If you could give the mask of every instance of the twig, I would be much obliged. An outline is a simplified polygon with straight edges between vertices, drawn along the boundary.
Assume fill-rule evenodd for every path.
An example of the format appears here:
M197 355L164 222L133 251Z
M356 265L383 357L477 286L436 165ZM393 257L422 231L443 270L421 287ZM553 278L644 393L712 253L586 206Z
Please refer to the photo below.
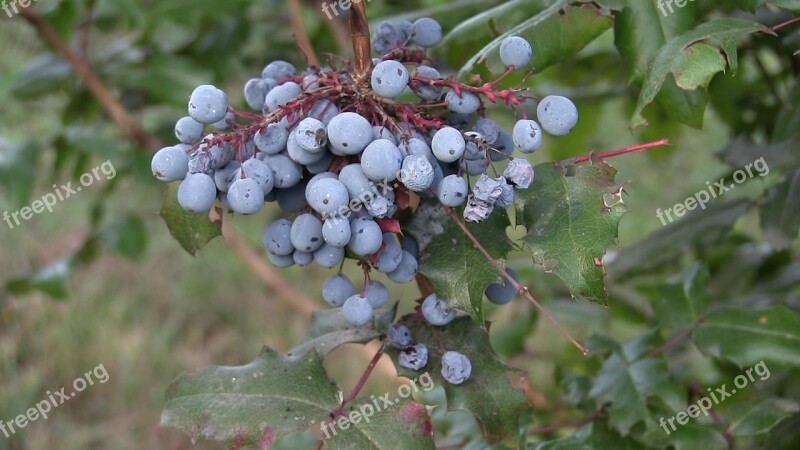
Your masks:
M581 351L584 356L588 355L588 349L583 346L575 340L572 336L532 295L526 287L522 285L509 275L506 271L488 252L482 244L461 220L453 209L449 207L444 207L450 217L456 223L472 242L475 247L480 251L493 267L527 299L534 305L545 318L549 321L577 348Z
M290 20L296 42L302 53L306 56L308 65L315 66L319 66L320 65L318 57L312 45L303 21L302 10L299 0L289 0L288 3L290 15Z
M670 145L669 139L661 139L661 140L633 146L617 150L599 153L594 155L593 156L599 159L604 159L617 156L664 146ZM589 161L593 155L585 155L577 158L564 160L562 163L575 164Z
M57 53L67 61L92 94L101 104L105 110L120 127L125 134L135 143L149 149L156 149L162 146L160 142L154 135L149 134L144 130L139 122L129 115L127 111L107 88L91 67L88 62L69 47L49 24L29 8L19 10L20 14L30 25L34 27L43 40Z
M363 80L370 72L372 67L371 48L369 28L366 11L366 1L354 2L350 11L349 17L355 64L354 65L354 76L357 81Z
M679 333L672 337L662 345L655 349L647 355L647 359L653 357L661 353L663 353L669 350L690 336L691 334L698 325L702 323L702 319L698 319L688 328Z
M776 32L783 28L794 24L800 22L800 17L796 17L779 24L772 27L771 26L772 31Z

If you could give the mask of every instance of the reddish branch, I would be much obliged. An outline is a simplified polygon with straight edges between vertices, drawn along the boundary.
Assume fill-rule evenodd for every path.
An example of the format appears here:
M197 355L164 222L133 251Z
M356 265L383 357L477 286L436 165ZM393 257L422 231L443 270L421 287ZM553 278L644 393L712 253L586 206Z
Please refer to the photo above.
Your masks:
M599 159L603 159L649 149L670 145L669 139L662 139L662 140L636 145L622 149L599 153L592 155L587 155L563 161L561 163L575 164L589 161L593 156Z

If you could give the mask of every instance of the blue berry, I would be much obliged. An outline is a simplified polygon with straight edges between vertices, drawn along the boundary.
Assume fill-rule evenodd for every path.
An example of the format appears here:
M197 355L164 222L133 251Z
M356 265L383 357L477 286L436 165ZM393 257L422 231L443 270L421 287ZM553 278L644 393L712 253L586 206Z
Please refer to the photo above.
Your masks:
M443 127L434 134L431 145L434 156L440 161L448 163L456 161L463 156L466 148L466 143L463 136L459 130L451 127Z
M349 196L346 185L337 179L325 178L316 180L312 183L310 182L307 188L307 199L310 206L317 212L327 217L337 213L343 208L346 208L349 202Z
M376 270L385 273L391 272L397 269L402 259L402 249L399 244L396 237L393 233L383 233L383 249L378 254L375 264Z
M312 153L318 153L324 150L327 144L327 133L325 125L319 120L312 118L304 118L297 126L294 131L297 143L305 150Z
M295 220L290 231L290 239L292 244L295 248L305 252L313 252L321 247L324 243L322 235L322 222L313 215L306 213L298 216Z
M488 300L495 304L502 305L506 304L513 300L517 293L517 289L507 279L503 278L502 283L491 283L485 290L485 294ZM510 268L506 268L506 272L515 280L519 282L519 277L517 273Z
M481 104L479 97L469 92L462 91L460 95L451 89L445 96L445 100L448 104L448 109L454 112L464 114L473 114L478 110Z
M416 192L420 192L428 189L433 182L435 173L432 165L425 156L409 155L403 161L400 176L400 181L409 189Z
M276 198L278 205L282 211L293 213L299 211L307 205L306 198L304 194L306 186L302 181L301 183L286 189L277 189Z
M454 207L460 206L466 202L469 191L469 186L467 182L463 177L456 175L449 175L443 179L438 189L438 197L441 203L447 206Z
M271 253L267 253L268 259L271 263L277 267L282 268L287 268L293 266L295 263L293 254L285 255L278 255Z
M345 301L353 295L354 289L352 282L348 277L342 274L334 274L327 278L324 283L322 289L323 298L332 306L337 307L344 305Z
M190 212L200 213L209 211L213 205L217 194L216 186L212 177L203 173L187 174L185 179L180 183L177 194L178 201L182 208Z
M418 267L418 263L416 257L407 251L403 250L401 261L397 269L387 274L388 278L393 282L401 284L410 282L415 279Z
M222 168L214 172L214 180L218 190L223 193L227 193L231 183L239 178L241 163L235 161L231 161Z
M407 69L399 62L392 60L379 62L373 69L371 79L371 87L380 97L395 98L402 94L408 84L409 76Z
M289 137L287 143L287 154L292 160L303 166L316 162L323 158L324 153L313 153L306 150L298 143L298 135L294 132L292 132Z
M361 153L374 139L374 133L371 125L367 119L357 113L349 112L345 112L337 115L330 121L327 127L328 137L331 149L337 151L343 155L355 155Z
M431 324L441 326L450 323L456 316L456 311L451 309L446 302L434 294L430 294L423 302L421 307L424 318Z
M309 266L313 261L313 253L304 252L299 250L295 250L292 255L295 264L301 267Z
M327 244L337 247L345 247L349 242L351 238L351 228L350 223L346 218L334 216L326 219L323 225L322 232L323 238Z
M211 85L200 85L192 93L189 100L188 107L189 116L196 121L202 124L213 124L225 118L229 105L227 96L223 91Z
M265 196L273 191L274 185L272 170L268 164L260 160L252 158L242 162L240 172L247 178L253 179L258 182Z
M388 302L389 296L388 290L382 282L375 280L370 280L365 286L364 294L373 309L378 309L384 306Z
M509 36L503 40L500 46L500 54L501 60L505 66L512 66L516 69L520 69L524 67L529 63L532 56L532 48L528 41L518 36Z
M262 111L264 107L266 95L270 90L276 86L276 82L272 79L259 78L255 78L247 81L245 84L243 93L246 102L251 109L258 111Z
M548 96L543 99L537 107L537 115L543 129L550 134L556 136L563 136L568 134L577 123L578 119L578 110L572 101L565 97L561 96Z
M392 324L387 331L387 342L389 346L398 349L403 349L409 346L411 339L411 334L410 330L406 325L400 324Z
M417 95L424 100L434 101L439 99L444 88L421 82L415 84L414 90ZM438 80L443 78L437 69L429 66L421 65L417 67L414 75L417 77L425 78L433 80Z
M415 345L407 347L400 351L398 358L399 365L414 370L420 370L427 365L428 355L428 348L423 344L415 344Z
M308 114L308 117L314 118L322 122L326 127L333 118L334 117L339 114L339 110L337 106L328 100L323 99L316 102L312 107Z
M384 139L378 139L369 144L363 152L361 156L361 165L364 173L368 179L375 181L390 181L395 180L402 166L403 158L402 153L395 144L388 140Z
M429 18L420 18L412 25L411 34L412 42L422 47L428 48L433 47L441 41L442 37L442 27L436 20Z
M203 124L195 120L188 116L187 116L177 120L174 131L176 137L182 144L193 144L200 140L203 134L204 128Z
M334 247L328 244L324 244L318 250L314 252L314 260L319 265L326 268L332 268L340 264L344 260L345 254L344 248Z
M373 317L373 310L370 304L366 298L360 295L354 295L346 300L342 308L342 314L346 322L354 326L363 326L369 323Z
M524 153L531 153L539 149L542 143L542 132L540 127L535 121L524 119L516 122L512 134L514 142L520 149Z
M262 209L264 205L264 193L262 188L258 181L253 178L241 178L232 182L227 193L227 200L230 207L234 212L247 215L256 213Z
M153 174L158 180L166 182L171 182L183 179L186 177L188 171L189 157L182 148L175 146L163 148L154 154L151 163L151 169Z
M382 232L378 224L374 220L364 217L354 220L351 224L351 238L348 244L348 249L358 256L365 256L370 255L378 251L383 243Z
M444 379L450 383L457 385L461 384L470 378L472 369L471 363L468 357L458 352L452 351L447 351L442 355L441 364L441 374Z
M273 177L274 187L282 189L288 188L297 185L300 181L302 177L302 166L293 161L285 154L279 154L275 155L267 155L264 160L272 169Z
M289 135L289 131L281 123L271 123L264 129L257 131L254 137L254 142L257 148L262 152L269 155L273 155L278 154L285 149Z
M292 224L288 219L282 218L270 224L265 230L263 234L263 242L268 253L281 256L291 255L296 250L292 244L290 236L291 232Z
M271 112L288 103L292 100L296 98L301 94L302 90L299 85L293 82L288 82L274 88L266 95L265 102L265 106L266 110Z
M295 67L290 63L282 60L278 60L268 64L262 71L262 78L270 78L277 81L282 81L293 76L296 72Z
M494 144L499 137L501 129L495 121L484 117L479 117L477 120L473 130L481 135L486 143L490 144Z

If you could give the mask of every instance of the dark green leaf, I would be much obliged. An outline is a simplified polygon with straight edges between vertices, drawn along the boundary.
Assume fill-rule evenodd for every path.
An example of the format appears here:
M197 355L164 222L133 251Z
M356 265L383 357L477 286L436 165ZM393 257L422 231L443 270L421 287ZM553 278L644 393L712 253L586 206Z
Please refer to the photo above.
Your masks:
M732 417L727 418L725 422L729 424L727 430L732 436L741 437L767 433L782 421L800 411L800 405L797 401L789 399L771 398L757 403L749 402L741 405L732 411Z
M616 170L601 160L590 165L577 167L574 174L568 174L565 169L556 164L546 163L535 167L536 180L528 190L518 190L515 202L518 211L517 220L529 230L523 240L530 249L535 262L543 267L545 271L554 273L566 283L572 295L605 305L608 296L603 283L605 273L602 260L607 248L616 243L619 220L627 210L622 199L622 186L615 183Z
M659 287L653 307L657 319L667 330L674 331L692 326L707 310L711 303L711 294L709 288L709 273L706 267L696 262L685 271L669 283Z
M317 352L308 352L301 358L290 358L265 348L260 356L247 365L236 367L212 366L182 375L172 383L166 394L167 402L161 417L161 425L181 429L192 437L221 441L227 440L237 442L241 445L269 442L286 435L304 432L313 424L325 418L338 403L340 393L336 385L328 378Z
M288 355L296 358L304 355L313 349L323 358L339 346L348 343L367 343L379 337L388 327L392 322L396 313L397 303L390 308L381 312L373 319L372 323L362 327L355 327L347 323L342 316L341 308L318 310L313 313L310 326L305 335L293 349L289 351Z
M326 440L326 448L333 450L339 449L343 450L404 449L418 450L435 449L431 422L424 405L400 398L391 399L395 404L390 407L384 405L382 401L374 401L374 397L370 398L363 397L353 400L346 416L354 418L348 421L342 420L348 429L336 428L336 435L328 429L331 438ZM376 411L375 404L381 409L366 420L360 419Z
M797 238L800 225L800 208L796 207L800 204L800 170L788 174L788 179L768 190L765 200L761 207L761 222L764 229L766 239L779 249L785 249L790 247L792 242Z
M800 327L800 313L780 306L755 311L750 308L732 307L723 307L707 315L692 335L693 342L705 353L718 358L731 361L741 368L763 361L771 365L796 367L800 366Z
M10 210L18 210L29 203L31 193L37 178L37 167L41 146L33 141L29 141L21 143L11 143L0 137L0 185L3 195L8 200L0 204L6 206ZM11 224L5 222L3 226L9 225L12 229L25 223L23 221L18 224L12 217Z

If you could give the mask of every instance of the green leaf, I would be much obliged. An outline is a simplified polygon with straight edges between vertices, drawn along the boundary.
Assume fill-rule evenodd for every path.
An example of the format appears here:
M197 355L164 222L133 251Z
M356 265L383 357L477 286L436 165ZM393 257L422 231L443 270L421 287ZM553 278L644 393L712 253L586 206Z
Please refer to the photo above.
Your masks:
M698 449L721 450L729 448L728 444L723 436L719 431L693 421L681 425L673 421L677 427L673 431L669 424L665 424L669 432L668 439L669 444L674 445L675 450L694 450ZM659 428L658 432L664 434L664 428Z
M684 90L693 90L700 87L705 88L716 73L724 70L725 64L720 65L720 58L725 57L730 68L734 72L738 69L737 40L744 35L760 31L771 33L769 29L758 23L741 19L718 19L703 24L692 30L672 39L662 47L653 61L644 82L631 123L632 128L648 124L642 114L645 107L654 101L669 73L673 75L677 84ZM718 58L711 53L719 53Z
M728 418L724 423L729 423L727 431L730 435L738 437L751 436L766 433L790 416L800 412L800 405L797 401L789 399L769 398L757 403L751 402L747 402L732 410L732 417Z
M725 307L708 314L692 334L693 341L701 351L715 357L731 361L741 368L763 361L771 364L796 367L800 366L800 327L800 313L781 306L777 306L760 310L737 307Z
M476 71L477 66L485 63L490 73L501 73L506 69L500 60L499 49L502 42L507 36L516 35L525 38L532 45L533 53L530 65L539 73L550 66L566 59L578 52L604 32L613 26L613 17L606 11L601 10L591 3L572 5L568 0L559 0L537 14L496 37L468 60L459 72L458 77L464 79ZM471 32L469 26L451 33L450 43ZM466 51L450 51L456 55L471 55ZM459 65L453 62L455 67Z
M655 332L649 332L625 343L609 357L604 362L594 382L589 394L598 404L610 403L608 410L609 425L624 436L628 434L633 426L649 416L648 402L655 397L660 398L677 410L682 404L681 393L671 381L665 360L645 357L660 343Z
M432 282L435 292L441 297L448 301L451 306L461 311L467 312L479 324L484 323L483 306L483 298L486 287L490 284L497 281L501 275L475 246L469 238L447 214L441 206L435 206L431 214L438 218L431 221L442 225L443 232L435 235L428 246L424 249L419 270L424 275ZM485 223L466 225L493 258L501 259L513 248L505 230L510 223L506 212L497 209ZM424 216L418 212L418 217Z
M554 273L566 283L573 297L581 297L606 306L608 296L603 283L605 274L602 259L608 247L616 243L619 221L627 210L622 199L622 186L615 183L616 169L602 161L596 161L590 165L577 167L572 175L557 164L547 163L535 166L536 180L531 188L517 191L515 203L518 211L517 220L528 229L527 235L522 239L529 247L535 262L543 266L545 271Z
M53 54L45 54L31 60L23 67L14 83L10 86L10 90L15 97L22 99L30 99L54 92L63 87L69 80L72 74L70 65L64 60Z
M653 270L663 270L668 263L675 260L688 251L714 243L729 232L735 223L748 209L751 203L748 199L738 199L733 201L708 204L705 210L694 210L683 218L651 233L648 237L637 243L623 249L620 253L609 265L609 271L616 279Z
M762 226L764 230L766 239L779 249L785 249L790 247L792 242L797 238L800 227L800 208L796 208L800 203L800 170L789 174L788 179L773 187L767 191L766 198L760 209Z
M372 323L362 327L355 327L347 323L342 316L341 308L319 310L312 313L311 323L305 335L295 347L288 352L288 356L301 357L313 349L323 358L339 346L349 343L367 343L379 337L388 327L392 322L396 313L397 302L391 308L380 312L373 319Z
M195 214L185 211L177 201L177 190L180 183L171 183L167 187L163 204L159 213L165 222L172 235L188 253L194 255L213 239L221 235L222 224L221 220L212 222L206 214Z
M633 81L642 81L659 50L668 40L689 30L695 24L696 5L693 1L684 7L676 9L673 14L663 15L659 9L659 4L664 5L656 0L625 0L625 9L617 15L615 22L615 43L622 57L622 61L627 65Z
M304 432L312 425L326 417L339 402L340 391L328 377L317 352L308 352L301 358L290 358L265 347L259 357L247 365L235 367L213 366L182 375L172 383L166 394L167 402L161 417L161 425L177 428L187 433L194 439L199 437L219 441L233 441L241 445L273 442L282 436Z
M414 313L402 318L400 322L408 326L414 339L419 342L428 343L428 364L418 372L400 366L398 362L399 350L391 349L387 352L395 363L399 375L414 379L421 376L422 371L430 374L436 387L443 386L446 393L448 411L459 410L468 411L481 421L486 435L491 440L508 437L517 431L517 419L527 405L527 400L521 391L514 388L509 380L508 372L513 371L512 376L523 379L522 373L508 367L495 353L490 344L488 334L479 324L467 317L459 317L445 327L433 327ZM460 352L470 359L473 373L469 379L460 385L452 385L441 377L441 356L445 350Z
M411 449L416 450L435 449L432 425L425 406L410 400L405 400L401 398L393 399L394 405L390 407L384 407L383 401L374 401L374 395L372 399L364 397L353 400L349 409L350 413L345 414L351 420L344 420L344 416L340 419L347 429L336 427L336 435L328 427L328 434L332 437L326 440L326 449L336 450ZM381 408L373 415L369 416L367 421L362 419L377 409L375 405Z
M709 273L707 268L699 263L695 263L668 284L659 286L653 306L656 318L662 326L671 331L687 328L699 320L706 311L711 303L711 294L709 288Z

